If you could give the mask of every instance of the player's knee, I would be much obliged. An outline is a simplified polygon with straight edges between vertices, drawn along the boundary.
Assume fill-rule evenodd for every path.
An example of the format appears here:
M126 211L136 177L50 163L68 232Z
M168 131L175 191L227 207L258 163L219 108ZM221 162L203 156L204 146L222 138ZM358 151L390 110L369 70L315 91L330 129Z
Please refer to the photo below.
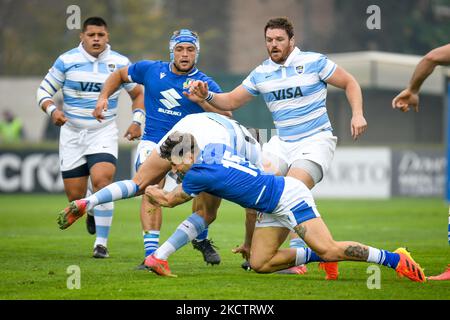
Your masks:
M107 186L112 183L112 179L108 177L99 177L101 178L97 178L92 182L94 190L99 190Z
M272 272L269 265L268 266L268 261L265 260L260 258L255 258L251 257L249 261L250 265L252 269L253 270L258 273L268 273Z
M212 212L204 210L196 210L195 212L204 219L207 225L211 224L216 218L217 212L218 211Z

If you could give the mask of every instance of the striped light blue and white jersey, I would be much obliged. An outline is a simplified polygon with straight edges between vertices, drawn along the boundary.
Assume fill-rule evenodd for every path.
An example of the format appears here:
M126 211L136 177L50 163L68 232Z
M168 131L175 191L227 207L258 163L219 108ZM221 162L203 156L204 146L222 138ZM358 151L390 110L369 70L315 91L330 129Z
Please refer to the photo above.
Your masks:
M326 107L327 85L325 81L336 71L336 64L323 55L315 52L303 52L296 46L283 65L277 64L269 58L251 72L247 78L242 83L249 93L256 96L261 93L272 115L280 139L287 141L297 141L325 130L333 130L329 120Z
M78 127L93 129L105 126L114 120L117 114L118 98L120 93L120 89L124 86L127 91L131 91L136 85L135 83L128 83L124 84L115 92L109 97L108 109L104 114L105 118L102 122L98 122L93 116L92 113L95 108L98 98L104 83L111 73L123 67L131 64L128 58L112 50L109 45L98 57L94 57L87 53L81 43L78 47L66 52L59 56L48 73L43 83L47 92L54 94L61 87L64 101L63 110L69 124Z

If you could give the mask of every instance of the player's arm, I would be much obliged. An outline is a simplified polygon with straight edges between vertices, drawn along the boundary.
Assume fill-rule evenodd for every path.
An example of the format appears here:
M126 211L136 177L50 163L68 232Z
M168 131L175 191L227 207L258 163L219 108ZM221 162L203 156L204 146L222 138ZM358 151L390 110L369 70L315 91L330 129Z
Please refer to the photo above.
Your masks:
M438 65L450 65L450 43L432 50L423 57L416 67L413 74L408 87L397 95L392 101L392 107L399 109L404 112L408 112L411 105L417 113L419 109L419 99L418 94L423 83Z
M240 85L231 91L224 93L216 93L210 92L207 83L199 80L192 82L190 87L190 91L185 94L188 98L195 102L201 101L205 101L214 107L221 110L226 111L232 111L237 109L245 104L250 101L254 97L241 85Z
M253 235L255 227L256 219L256 211L253 209L246 209L245 233L244 243L241 245L237 247L232 250L233 253L240 253L244 259L249 260L250 258L250 251L252 240Z
M46 75L40 84L37 90L36 95L37 102L39 106L42 110L48 114L54 124L58 126L62 126L67 120L67 119L64 115L63 111L58 109L53 101L53 97L57 92L61 88L64 81L64 76L63 72L56 69L57 64L61 69L60 65L61 63L58 59L54 66L50 70Z
M330 77L325 80L328 83L334 86L345 90L346 96L349 103L351 107L352 112L351 127L351 132L352 138L356 140L360 135L364 133L367 128L367 122L364 117L363 112L363 101L361 87L353 76L342 68L337 65L336 69Z
M198 102L198 104L201 108L207 112L212 112L220 114L231 118L232 116L232 112L230 111L224 111L214 107L210 104L204 100L202 100Z
M115 71L107 78L104 84L98 99L95 110L93 112L93 116L100 122L104 117L102 112L107 110L108 106L108 99L114 92L118 90L119 86L127 82L131 82L128 77L128 66L127 66Z
M450 64L450 44L446 45L432 50L424 56L417 66L410 81L409 87L410 91L414 93L418 93L422 84L425 80L434 70L436 66L441 65L446 65Z
M145 123L145 118L144 95L142 86L136 85L132 90L128 91L128 93L132 101L132 107L133 117L132 122L128 128L124 136L130 141L141 137L142 133L142 124Z
M193 198L182 190L182 185L177 186L172 192L168 192L160 188L156 185L153 186L148 186L145 191L145 194L150 202L155 205L159 205L159 206L172 208L188 201Z

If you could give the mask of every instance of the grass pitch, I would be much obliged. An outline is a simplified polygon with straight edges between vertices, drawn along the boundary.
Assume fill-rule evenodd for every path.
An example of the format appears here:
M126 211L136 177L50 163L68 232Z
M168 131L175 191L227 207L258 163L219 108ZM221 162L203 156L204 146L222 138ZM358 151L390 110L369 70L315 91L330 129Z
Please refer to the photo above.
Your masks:
M210 228L210 236L220 249L222 263L218 266L206 266L199 252L193 250L190 244L173 255L169 260L171 269L179 278L165 278L146 271L138 271L134 269L143 259L143 246L138 215L139 201L130 199L117 202L109 243L110 259L99 260L91 258L94 237L86 233L84 217L64 232L59 230L56 223L57 213L68 203L63 195L0 195L0 299L127 299L178 300L231 299L235 300L347 299L450 299L450 281L438 282L414 283L406 279L398 279L394 271L381 266L381 289L368 289L367 263L341 262L339 281L325 281L323 273L317 270L317 263L309 264L307 275L257 274L253 272L246 272L240 268L241 257L231 253L231 249L242 242L244 231L244 211L238 206L225 201L222 205L217 219ZM440 274L450 262L450 250L447 240L447 205L440 199L345 200L319 200L317 205L336 240L355 240L371 246L392 250L400 246L407 246L428 275ZM181 221L191 213L189 204L165 211L161 240L165 241ZM68 267L74 265L79 266L81 273L81 289L67 289Z

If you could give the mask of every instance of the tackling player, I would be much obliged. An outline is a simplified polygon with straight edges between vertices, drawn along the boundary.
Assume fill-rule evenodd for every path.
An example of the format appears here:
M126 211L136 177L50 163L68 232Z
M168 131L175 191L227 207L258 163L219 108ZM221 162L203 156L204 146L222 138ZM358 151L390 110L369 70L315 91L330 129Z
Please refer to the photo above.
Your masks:
M70 201L84 197L88 189L88 178L92 183L93 191L96 191L111 183L115 174L118 151L118 129L115 121L120 88L116 87L109 100L109 109L104 115L104 121L100 123L91 114L94 109L101 90L107 77L116 70L130 64L128 58L112 50L109 44L109 35L106 22L101 17L90 17L84 21L80 38L81 42L78 47L60 55L41 83L37 91L37 101L42 110L46 112L56 126L61 126L59 148L60 166L66 194ZM88 231L92 234L97 233L94 248L93 258L105 258L109 256L107 242L112 221L114 205L110 202L102 204L93 208L93 217L89 214L87 219L88 225ZM132 108L134 114L133 121L125 135L130 141L141 136L141 121L139 115L143 113L143 92L141 87L132 82L123 86L127 91L133 102ZM60 88L62 91L64 102L62 110L57 109L52 99Z
M335 241L321 217L314 202L311 192L307 186L297 179L290 177L281 177L263 172L244 158L236 154L226 145L220 144L198 145L195 136L181 131L174 131L162 143L160 149L161 157L170 161L173 170L184 176L182 184L171 192L167 192L156 186L150 186L146 188L145 194L152 203L166 207L174 207L191 199L204 192L229 200L247 208L253 208L260 212L252 239L250 262L252 268L259 273L268 273L311 262L336 261L363 261L380 264L392 268L401 276L405 276L415 282L425 282L426 278L421 268L403 247L392 252L371 247L353 241ZM169 269L167 259L174 250L170 239L145 260L145 264L158 275L167 276L174 276ZM310 248L303 247L299 248L279 249L288 234L289 230L294 231L307 243ZM188 233L192 231L201 232L205 226L202 220L191 216L178 227ZM270 228L276 221L278 228Z
M199 147L202 148L211 143L226 145L237 154L246 157L252 164L261 168L261 152L259 144L252 136L248 130L237 122L229 118L215 113L206 112L195 114L187 115L176 124L160 141L165 141L168 135L177 130L189 133L196 137ZM156 147L138 169L132 180L126 180L115 182L88 197L71 202L68 207L61 211L58 217L58 223L61 229L66 229L93 207L99 204L137 196L143 193L148 185L156 185L171 170L170 161L161 158ZM215 220L219 204L221 199L206 193L201 193L203 206L195 209L190 218L201 222L205 226L210 224ZM194 229L187 231L180 225L176 233L169 238L173 250L177 250L198 236L202 232L196 233ZM251 239L250 235L253 230L254 226L247 225L246 244L250 245ZM247 217L255 215L247 212Z

